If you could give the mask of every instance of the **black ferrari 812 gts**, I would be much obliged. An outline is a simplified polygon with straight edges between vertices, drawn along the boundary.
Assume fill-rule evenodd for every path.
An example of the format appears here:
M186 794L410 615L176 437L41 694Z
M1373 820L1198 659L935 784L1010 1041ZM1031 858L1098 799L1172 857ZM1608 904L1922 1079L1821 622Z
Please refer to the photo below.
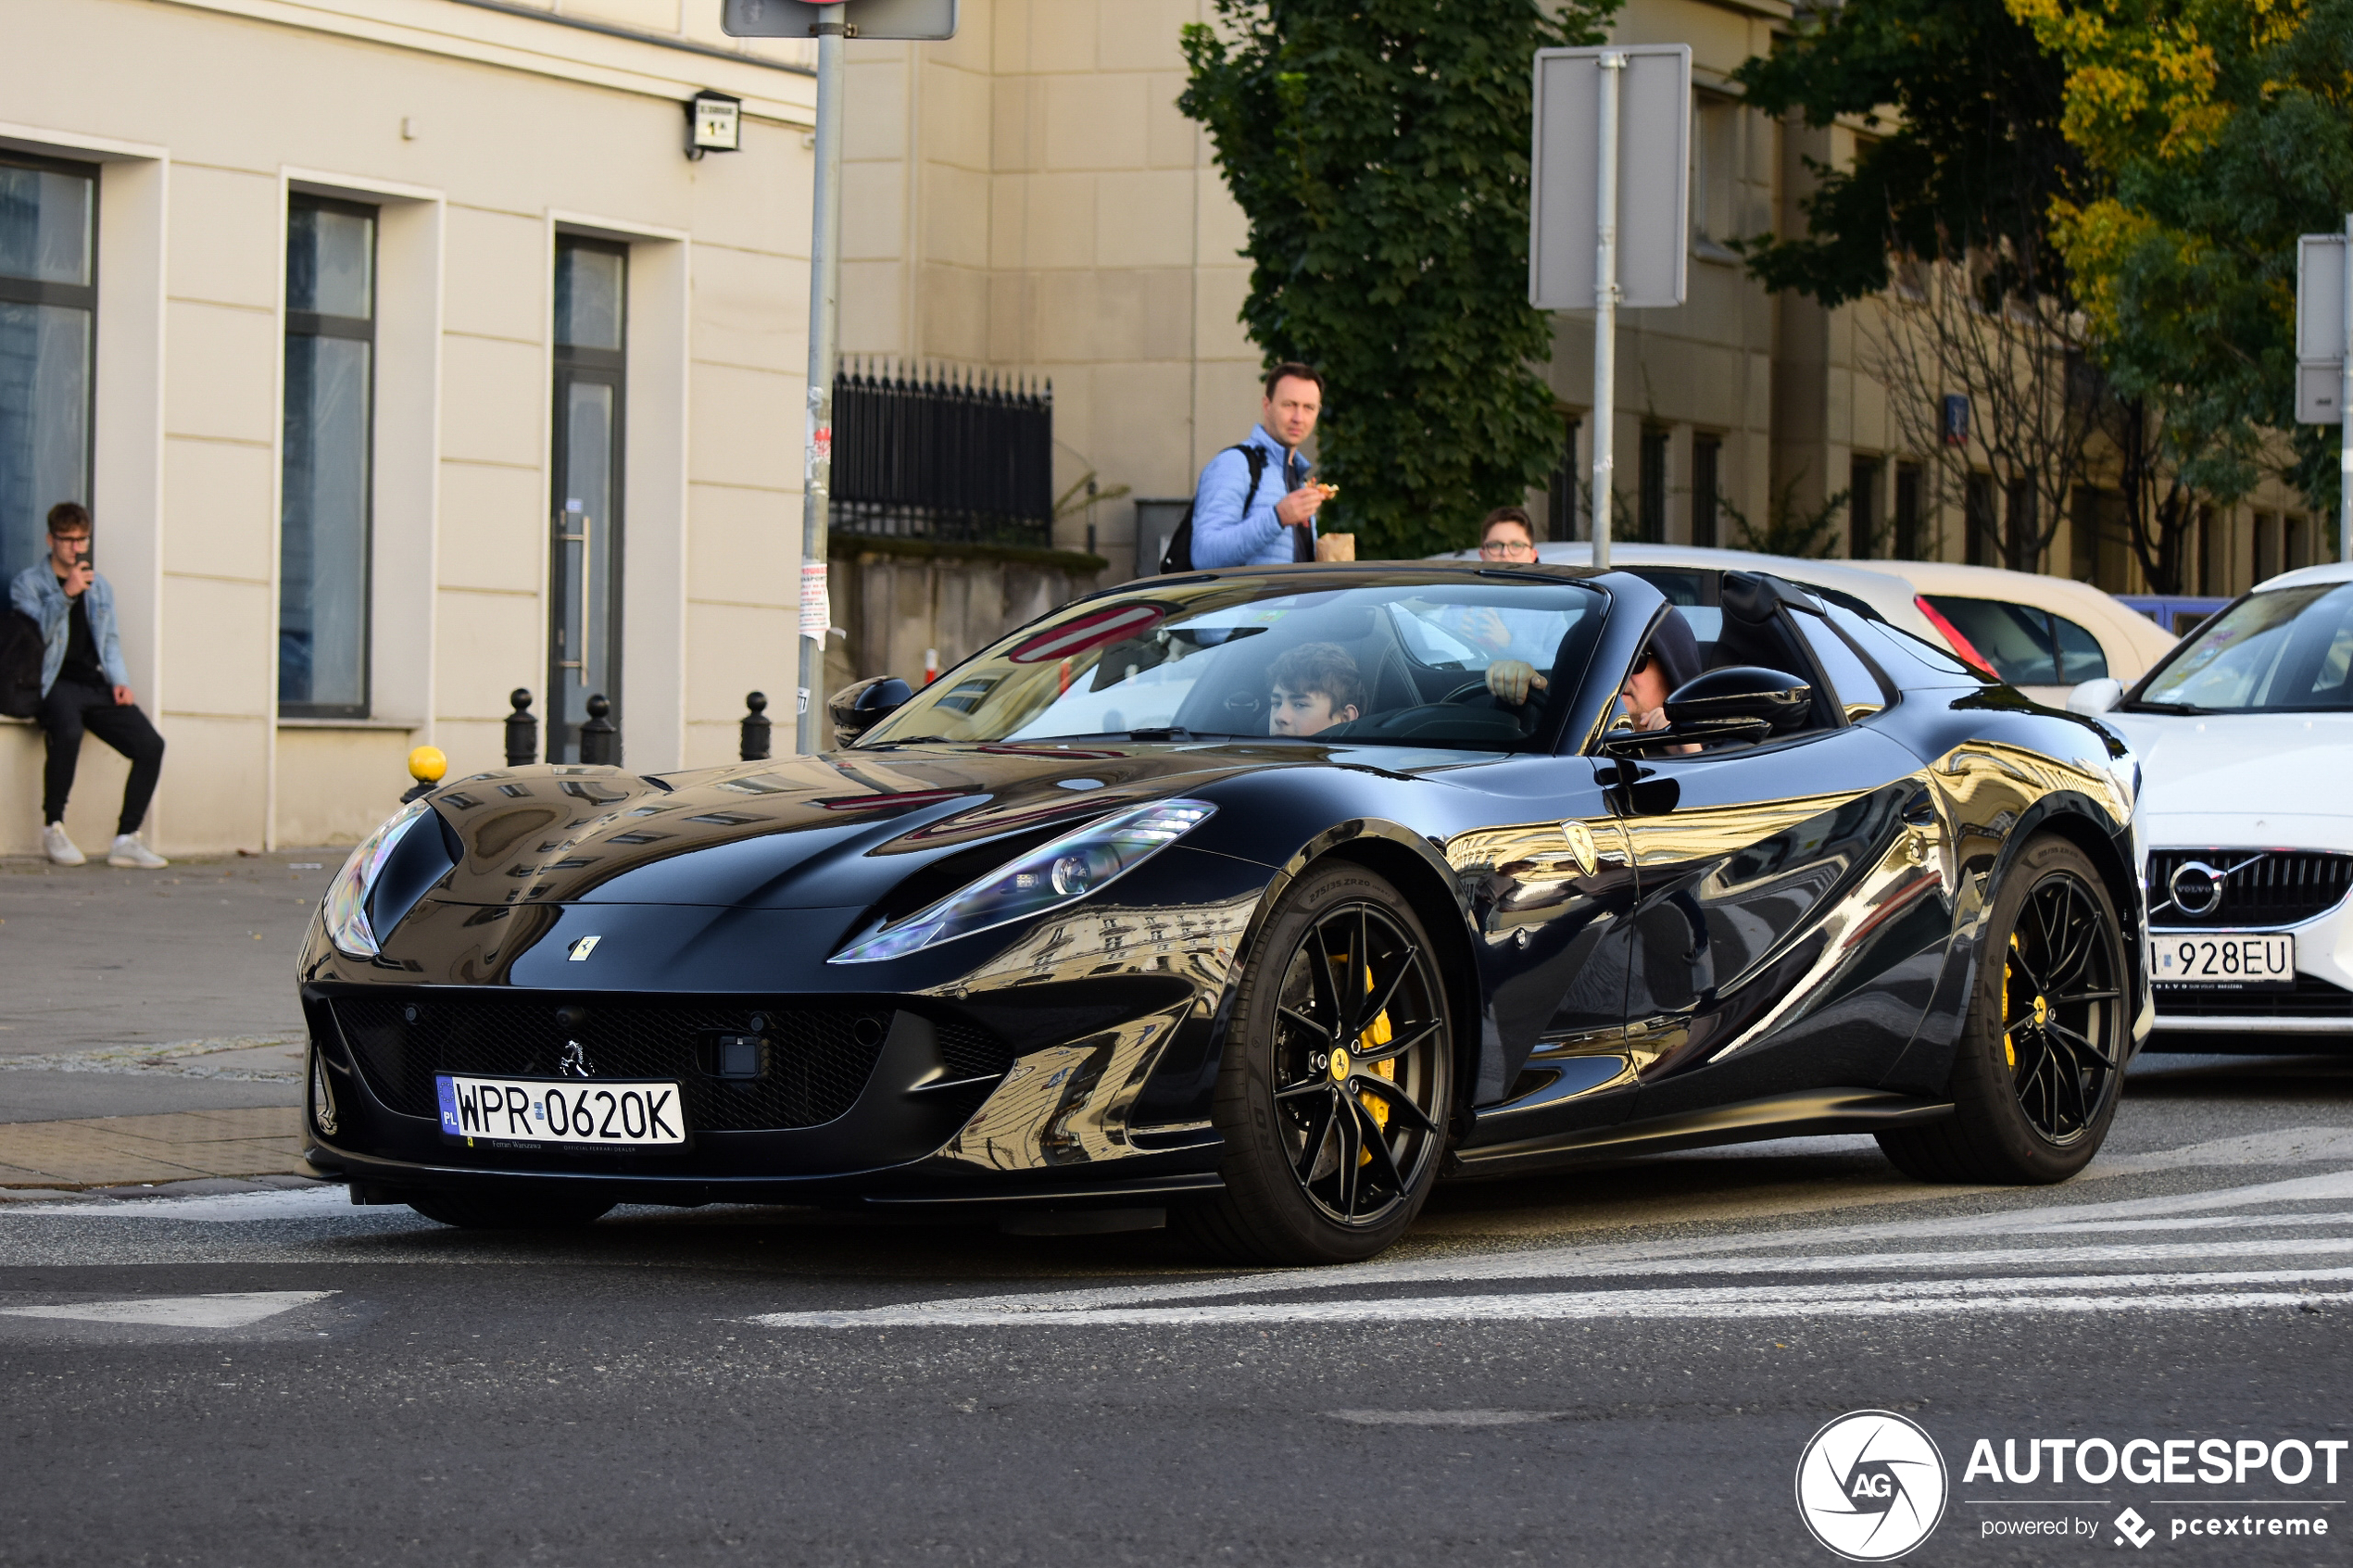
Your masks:
M406 807L351 854L308 935L298 977L310 1037L308 1158L347 1176L355 1197L469 1226L579 1224L618 1204L802 1203L996 1214L1025 1229L1107 1230L1170 1223L1230 1259L1300 1264L1367 1258L1398 1239L1441 1178L1502 1179L1571 1163L1741 1140L1868 1131L1900 1170L1927 1181L2054 1183L2080 1170L2101 1144L2152 1016L2131 752L2095 721L2050 710L1853 606L1768 576L1705 571L1340 563L1149 578L1076 601L1011 634L921 689L867 680L835 697L836 751L646 777L619 767L537 766L463 776Z

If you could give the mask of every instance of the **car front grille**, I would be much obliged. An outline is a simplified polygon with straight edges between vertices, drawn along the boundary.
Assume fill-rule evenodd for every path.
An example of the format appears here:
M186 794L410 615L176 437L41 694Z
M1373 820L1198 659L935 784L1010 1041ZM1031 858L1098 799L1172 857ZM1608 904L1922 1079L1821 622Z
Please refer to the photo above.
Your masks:
M595 1079L648 1078L678 1081L690 1128L718 1131L779 1130L817 1126L848 1111L871 1077L894 1015L887 1007L839 1007L784 997L766 1007L748 998L583 999L570 1022L557 1019L558 1005L545 998L424 991L397 995L336 997L328 1005L372 1093L396 1112L427 1118L437 1116L437 1073L522 1077L558 1077L568 1044L578 1043ZM993 1080L1011 1065L1011 1053L996 1037L966 1022L935 1019L937 1043L951 1078ZM758 1035L765 1041L764 1061L757 1077L727 1079L710 1073L710 1041L721 1035ZM988 1084L960 1091L977 1106Z
M2297 974L2291 987L2266 989L2251 987L2245 989L2158 986L2155 993L2158 1014L2169 1021L2208 1018L2220 1021L2253 1018L2342 1018L2353 1024L2353 993L2312 975Z
M2156 849L2149 855L2147 894L2152 927L2157 930L2275 929L2298 923L2337 906L2353 888L2353 855L2296 850L2208 849ZM2181 893L2189 898L2191 909L2177 902L2176 875L2194 864L2221 874L2220 901L2209 910L2196 912L2213 879L2195 870L2181 875Z

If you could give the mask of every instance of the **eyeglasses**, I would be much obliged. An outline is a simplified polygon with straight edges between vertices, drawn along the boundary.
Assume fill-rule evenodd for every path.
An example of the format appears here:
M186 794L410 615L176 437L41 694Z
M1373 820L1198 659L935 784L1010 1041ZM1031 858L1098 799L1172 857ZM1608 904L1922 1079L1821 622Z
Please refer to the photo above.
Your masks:
M1480 556L1487 558L1512 558L1523 556L1531 558L1535 556L1535 547L1532 543L1523 540L1496 539L1483 542L1479 547Z

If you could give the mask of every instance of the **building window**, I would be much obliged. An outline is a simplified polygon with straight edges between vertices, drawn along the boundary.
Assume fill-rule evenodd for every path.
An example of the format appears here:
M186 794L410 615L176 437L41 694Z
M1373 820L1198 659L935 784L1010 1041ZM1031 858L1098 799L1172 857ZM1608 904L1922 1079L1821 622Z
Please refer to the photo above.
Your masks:
M1582 422L1574 417L1566 420L1564 439L1557 464L1550 479L1547 499L1546 539L1553 541L1568 541L1591 536L1579 532L1578 499L1582 478L1579 457L1579 440Z
M2211 506L2200 506L2196 512L2199 558L2199 593L2208 596L2228 596L2232 579L2229 530L2226 520L2219 518Z
M364 717L369 709L369 664L375 210L348 203L296 196L288 210L280 583L279 708L282 714L308 717Z
M0 571L12 576L45 555L46 512L60 500L90 500L95 279L95 171L87 166L11 157L0 158Z
M1910 559L1921 558L1921 528L1922 470L1919 464L1898 463L1895 472L1894 505L1894 548L1896 558Z
M1849 500L1849 558L1870 559L1879 554L1880 512L1877 504L1881 461L1876 458L1856 456L1850 459Z
M559 237L555 280L553 506L547 757L550 761L579 761L579 733L592 695L607 697L616 724L622 709L621 594L623 463L626 318L627 250L623 245L566 235Z
M2285 514L2283 521L2284 570L2296 570L2311 564L2307 521L2302 515Z
M1996 566L2001 550L1994 505L1994 485L1991 474L1972 471L1966 480L1964 494L1965 559L1969 565Z
M2032 479L2021 477L2008 483L2007 499L2005 558L1996 564L2020 571L2040 571L2033 546L2040 532L2039 494Z
M1720 437L1697 433L1692 439L1692 542L1694 546L1712 547L1719 544Z
M1694 94L1692 147L1691 215L1693 248L1701 255L1722 260L1737 260L1737 254L1728 247L1739 235L1739 101L1703 92Z
M1643 543L1662 543L1666 541L1668 430L1645 426L1640 436L1638 477L1638 511L1635 538Z
M2252 517L2253 567L2254 583L2259 583L2282 571L2278 518L2271 512L2258 511Z

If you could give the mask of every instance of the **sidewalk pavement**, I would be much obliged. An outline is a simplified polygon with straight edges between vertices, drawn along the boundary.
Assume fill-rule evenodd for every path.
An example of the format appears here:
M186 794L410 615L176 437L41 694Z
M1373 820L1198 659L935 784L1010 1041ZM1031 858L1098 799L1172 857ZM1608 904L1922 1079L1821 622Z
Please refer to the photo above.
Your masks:
M0 858L0 1201L51 1198L74 1188L152 1198L158 1186L183 1191L295 1184L313 1179L300 1159L304 1034L293 969L303 930L346 850L319 849L179 862L162 872L55 867L43 860Z

